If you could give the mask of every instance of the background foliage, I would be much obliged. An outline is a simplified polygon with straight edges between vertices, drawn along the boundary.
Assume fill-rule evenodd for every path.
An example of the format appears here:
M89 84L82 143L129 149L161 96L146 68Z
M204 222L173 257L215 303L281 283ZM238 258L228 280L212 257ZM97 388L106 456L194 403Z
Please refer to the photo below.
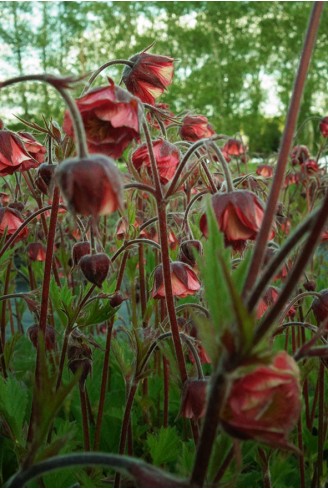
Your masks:
M0 62L1 76L5 76L42 71L65 74L79 74L93 70L110 59L126 58L143 49L155 40L153 52L177 58L176 81L161 101L168 102L176 113L187 108L207 115L217 131L229 134L242 132L249 138L251 152L269 153L277 149L303 38L312 2L73 2L1 2L1 17L0 36L3 52ZM2 97L2 117L14 128L16 123L10 114L17 113L29 119L37 114L52 114L55 119L62 121L62 105L56 94L45 86L36 92L35 85L22 85L14 92L7 91ZM300 116L300 122L313 115L324 116L327 110L328 65L327 61L328 33L326 29L328 13L326 8L322 21L315 54L310 71ZM317 130L317 120L305 125L301 138L303 143L311 144ZM114 68L103 76L118 76Z

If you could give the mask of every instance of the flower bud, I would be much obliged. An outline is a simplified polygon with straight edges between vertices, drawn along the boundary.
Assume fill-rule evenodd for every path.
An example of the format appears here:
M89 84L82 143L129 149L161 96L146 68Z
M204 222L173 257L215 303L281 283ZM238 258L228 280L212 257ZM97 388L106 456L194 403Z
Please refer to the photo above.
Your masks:
M56 170L56 178L62 193L72 213L84 216L91 216L95 217L109 214L116 210L122 206L122 185L119 172L113 160L103 155L92 155L84 158L75 158L64 161Z
M74 266L78 265L82 257L91 253L91 249L90 242L86 241L82 242L78 242L73 245L72 252L72 258L73 264Z
M324 117L320 122L319 126L321 134L324 138L328 138L328 117Z
M81 372L79 383L82 390L86 389L85 388L85 383L88 376L92 371L92 352L88 344L87 339L78 329L74 329L70 335L68 341L67 358L68 356L68 367L74 374L79 371Z
M182 417L197 420L205 415L206 407L206 392L208 383L208 379L188 379L184 384L182 395L181 413Z
M309 280L303 283L304 290L305 289L307 291L315 291L316 289L316 284L314 280Z
M44 163L39 166L37 173L37 176L35 180L35 184L42 194L50 195L52 192L54 181L54 176L56 165Z
M55 331L51 326L47 325L46 324L45 337L45 347L46 351L50 351L55 349L56 345ZM27 329L27 335L34 346L36 349L38 345L38 341L39 331L40 333L39 325L35 324L34 324Z
M126 298L124 298L124 297L120 291L116 291L112 296L110 299L110 306L114 308L118 307L119 306L124 302Z
M275 355L270 364L258 364L252 367L242 368L232 373L225 397L225 401L219 416L223 428L232 436L242 439L253 439L275 447L286 448L291 447L286 438L288 434L296 425L301 411L301 392L299 368L293 358L284 351Z
M179 259L180 261L185 263L192 267L195 267L196 263L196 258L197 254L202 255L203 251L203 247L201 242L197 240L189 240L182 242L180 246Z
M320 297L316 297L313 301L311 307L314 315L318 324L322 323L328 319L328 289L324 289L319 292Z
M106 254L102 253L98 253L93 255L85 255L79 260L79 265L83 274L88 281L100 287L106 278L109 270L110 263L110 259Z

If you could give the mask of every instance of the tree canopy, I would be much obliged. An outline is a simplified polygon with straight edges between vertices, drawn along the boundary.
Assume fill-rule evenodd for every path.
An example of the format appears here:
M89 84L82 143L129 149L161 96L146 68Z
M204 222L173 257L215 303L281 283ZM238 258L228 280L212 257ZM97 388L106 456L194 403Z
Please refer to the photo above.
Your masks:
M277 149L312 2L152 2L13 2L2 2L0 35L3 52L0 66L3 78L24 73L43 72L66 74L82 74L93 70L110 59L130 57L155 41L152 52L173 57L177 60L174 83L159 101L169 103L173 112L192 111L206 115L216 130L225 134L244 133L249 139L251 151L267 154ZM27 84L14 91L6 90L1 96L1 116L7 124L16 125L11 113L31 118L40 118L40 114L50 115L62 123L63 111L61 102L55 93L44 87ZM328 41L326 9L321 25L314 57L311 65L300 116L301 122L310 116L326 116L327 100L328 64L326 60ZM303 142L310 143L318 126L315 119L306 124L301 135ZM111 76L119 81L121 67L107 70L97 83L106 83L106 77Z

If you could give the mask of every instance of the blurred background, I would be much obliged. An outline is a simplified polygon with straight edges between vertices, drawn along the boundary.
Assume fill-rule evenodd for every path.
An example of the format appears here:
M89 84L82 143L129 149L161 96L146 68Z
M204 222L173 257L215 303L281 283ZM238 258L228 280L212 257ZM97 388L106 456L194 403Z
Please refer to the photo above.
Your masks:
M192 111L206 115L216 131L231 135L238 133L245 135L252 153L264 156L277 150L309 15L313 2L174 2L70 2L1 2L0 40L1 44L0 66L1 78L37 72L46 72L60 74L82 74L93 70L110 59L130 57L154 41L153 53L171 56L177 59L173 86L157 101L169 103L173 112ZM318 133L318 118L328 115L328 13L326 8L322 21L316 48L305 91L299 122L307 121L298 135L301 143L311 145ZM13 114L38 122L42 121L42 116L52 117L61 124L63 116L63 105L54 90L43 85L29 83L2 91L0 116L9 128L16 129L19 125ZM105 84L107 75L119 83L122 67L107 69L96 83Z

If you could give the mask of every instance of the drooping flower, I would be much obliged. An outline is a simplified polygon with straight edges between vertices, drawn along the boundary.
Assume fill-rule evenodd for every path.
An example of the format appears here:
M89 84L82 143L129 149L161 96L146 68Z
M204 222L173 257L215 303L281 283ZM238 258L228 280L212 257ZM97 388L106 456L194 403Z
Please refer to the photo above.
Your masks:
M35 184L40 191L44 194L52 194L53 185L54 181L54 176L56 168L56 165L43 163L39 167L37 171L37 175L35 180Z
M24 145L28 153L40 164L44 162L46 153L46 147L44 146L35 139L30 133L26 132L19 131L18 134Z
M93 284L98 285L96 286L101 287L108 274L110 264L110 260L108 256L104 253L95 253L97 254L90 255L90 254L82 256L79 261L79 265L82 272L86 279Z
M257 306L256 315L257 319L260 319L264 315L268 308L269 308L276 302L280 292L278 288L271 286L269 286L265 292L265 293L261 298ZM296 313L296 309L292 306L287 313L288 317L292 318L294 317Z
M86 241L82 241L84 242L79 242L75 243L72 249L72 261L74 266L78 265L82 257L86 255L90 255L91 251L91 247L90 242Z
M256 170L257 175L259 175L265 178L269 178L272 177L273 173L273 167L269 165L259 165Z
M140 98L141 101L146 103L153 104L156 100L172 82L174 69L174 59L166 56L156 55L148 53L144 51L131 57L129 61L133 63L133 67L126 66L123 72L122 79L129 91L134 95Z
M195 273L192 268L183 262L176 261L170 263L170 271L173 296L180 298L186 297L190 295L194 295L200 288L200 283ZM163 269L163 265L161 264L156 267L154 274L154 282L152 290L152 297L156 299L165 298L165 293Z
M76 100L77 105L82 117L86 133L88 147L89 153L101 153L114 158L119 158L132 140L139 140L140 128L140 123L142 116L142 108L137 99L130 94L125 90L115 85L113 81L109 79L109 86L102 87L91 90L84 96ZM64 131L72 138L74 134L71 118L68 111L66 111L63 126Z
M85 216L97 216L109 214L119 208L122 204L122 184L119 172L113 160L103 155L92 155L81 159L77 158L64 161L56 170L56 178L60 188L69 208L73 213Z
M302 163L301 166L301 171L303 174L310 175L320 172L320 168L317 162L313 159L309 159Z
M255 240L262 224L264 213L264 204L253 192L246 191L234 191L226 193L217 193L212 196L212 206L220 229L224 234L226 246L232 246L235 251L243 251L247 240ZM206 214L202 214L200 221L200 228L205 237L208 235ZM269 240L276 235L272 229Z
M23 220L20 213L16 210L9 207L0 207L0 236L6 234L7 238L8 237L14 234L22 224ZM16 241L25 239L28 235L28 230L26 226L17 236Z
M54 328L48 325L46 325L45 333L44 337L45 347L46 351L51 351L55 349L56 345L56 337ZM38 344L39 332L40 332L39 325L35 324L30 326L27 330L27 334L34 347L37 348Z
M28 152L19 136L14 132L6 130L0 130L0 176L10 175L17 171L23 171L35 168L39 165L39 162L30 154Z
M206 394L208 383L208 379L188 379L185 383L183 389L182 396L181 411L181 416L185 418L197 420L205 415L206 407Z
M298 145L294 147L293 148L291 154L291 160L293 165L299 165L303 163L310 158L310 153L308 149L305 145Z
M223 153L228 155L237 157L240 156L244 156L246 153L246 148L241 140L233 138L230 138L225 144L223 148Z
M180 150L173 144L161 138L157 140L153 141L153 148L161 183L165 184L173 178L181 157ZM147 145L143 144L136 149L132 155L132 163L138 172L142 175L142 170L146 169L148 175L152 175L150 157L148 151Z
M324 138L328 138L328 116L322 118L319 125L320 130L321 134Z
M293 358L284 351L275 355L270 364L256 364L251 368L241 368L231 374L230 385L226 394L225 402L219 415L220 421L224 429L234 437L242 439L253 439L277 448L290 448L287 437L291 430L296 426L301 410L301 392L299 368Z
M185 263L194 268L196 265L196 259L197 255L201 255L203 252L203 248L202 243L198 240L187 240L183 242L182 242L180 246L179 259L180 261Z
M209 138L215 134L213 127L209 124L208 120L205 116L199 115L186 115L182 121L182 125L180 128L180 135L183 140L195 142L203 138Z
M27 248L27 252L29 259L33 261L37 261L41 262L45 261L46 255L46 250L44 246L39 242L34 242L29 244Z

